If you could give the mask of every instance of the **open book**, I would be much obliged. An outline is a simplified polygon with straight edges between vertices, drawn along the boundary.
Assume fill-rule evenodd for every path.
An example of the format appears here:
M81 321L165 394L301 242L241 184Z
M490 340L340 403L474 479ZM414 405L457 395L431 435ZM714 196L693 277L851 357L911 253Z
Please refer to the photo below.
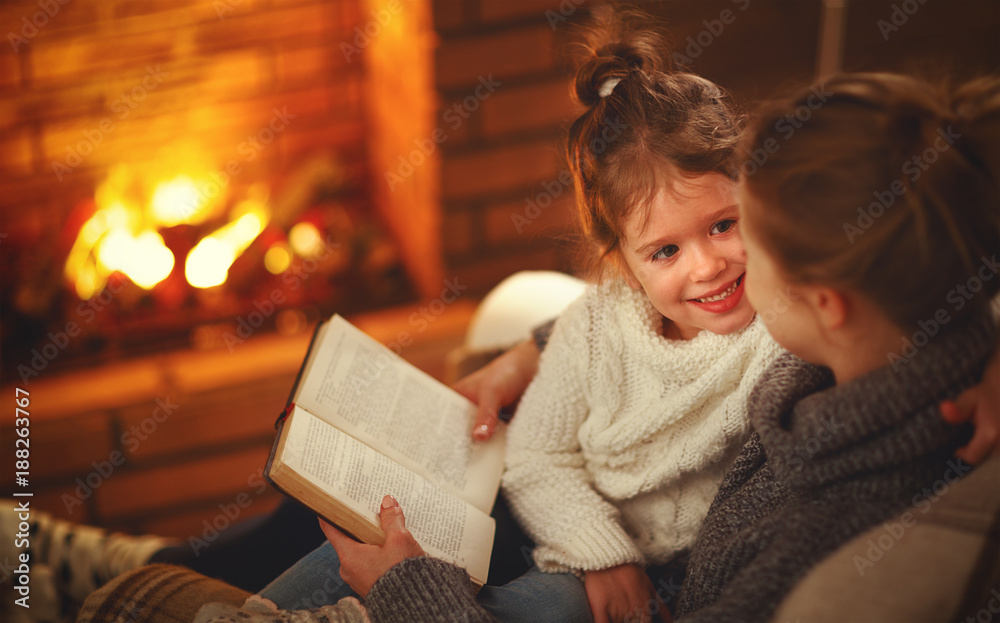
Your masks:
M489 513L497 495L503 465L504 431L499 430L488 443L472 443L471 432L475 411L475 404L409 363L337 315L318 326L285 413L277 424L278 431L264 474L275 487L308 506L319 515L364 542L378 544L385 540L377 514L384 494L392 494L401 504L409 530L428 554L466 568L476 585L486 584L495 525Z

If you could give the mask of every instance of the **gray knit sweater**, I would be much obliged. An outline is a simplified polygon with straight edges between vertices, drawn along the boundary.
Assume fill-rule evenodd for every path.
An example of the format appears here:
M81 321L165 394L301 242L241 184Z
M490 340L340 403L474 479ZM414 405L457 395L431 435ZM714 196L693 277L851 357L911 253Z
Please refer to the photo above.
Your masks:
M912 515L917 522L946 484L970 469L951 456L962 440L960 430L943 422L938 411L940 400L955 396L978 379L995 342L996 329L987 318L952 329L946 339L934 339L907 362L881 368L841 386L833 386L829 370L807 364L788 353L773 364L752 396L749 414L755 431L721 486L693 550L679 604L682 622L766 621L797 581L814 565L851 538L915 505ZM855 562L860 574L865 568L866 561Z

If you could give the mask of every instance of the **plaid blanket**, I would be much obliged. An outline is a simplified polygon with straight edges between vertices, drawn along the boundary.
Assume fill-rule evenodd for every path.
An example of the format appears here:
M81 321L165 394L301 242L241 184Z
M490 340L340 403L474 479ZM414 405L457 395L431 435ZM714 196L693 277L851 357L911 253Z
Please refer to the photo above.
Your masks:
M218 580L212 579L185 568L162 564L144 566L123 574L101 588L88 597L80 611L77 621L83 623L190 623L203 605L210 603L224 603L240 607L250 594Z

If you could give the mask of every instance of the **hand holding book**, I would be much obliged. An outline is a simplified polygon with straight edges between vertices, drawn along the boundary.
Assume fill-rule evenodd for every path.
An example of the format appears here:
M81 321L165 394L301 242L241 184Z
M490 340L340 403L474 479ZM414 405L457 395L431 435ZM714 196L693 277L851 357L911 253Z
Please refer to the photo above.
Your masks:
M369 591L378 579L394 566L405 559L425 555L424 551L406 528L404 515L398 503L392 496L387 495L383 498L379 514L379 519L385 535L385 542L381 545L371 545L358 542L325 521L320 520L321 528L337 552L340 563L340 575L353 590L363 597L367 597Z

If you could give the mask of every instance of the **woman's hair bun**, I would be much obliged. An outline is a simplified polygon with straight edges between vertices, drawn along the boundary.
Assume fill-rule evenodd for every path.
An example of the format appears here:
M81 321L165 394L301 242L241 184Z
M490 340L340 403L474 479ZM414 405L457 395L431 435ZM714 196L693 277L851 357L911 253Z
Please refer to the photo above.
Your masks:
M985 76L964 84L954 91L950 104L956 131L962 137L957 144L969 160L983 171L992 181L995 186L1000 182L1000 76Z
M611 78L625 79L630 73L637 71L647 75L659 71L669 71L673 68L664 34L666 28L650 19L649 15L633 8L609 4L598 6L592 11L593 19L590 25L584 27L585 40L582 44L581 64L576 76L575 95L579 102L590 107L595 106L601 99L601 88Z

